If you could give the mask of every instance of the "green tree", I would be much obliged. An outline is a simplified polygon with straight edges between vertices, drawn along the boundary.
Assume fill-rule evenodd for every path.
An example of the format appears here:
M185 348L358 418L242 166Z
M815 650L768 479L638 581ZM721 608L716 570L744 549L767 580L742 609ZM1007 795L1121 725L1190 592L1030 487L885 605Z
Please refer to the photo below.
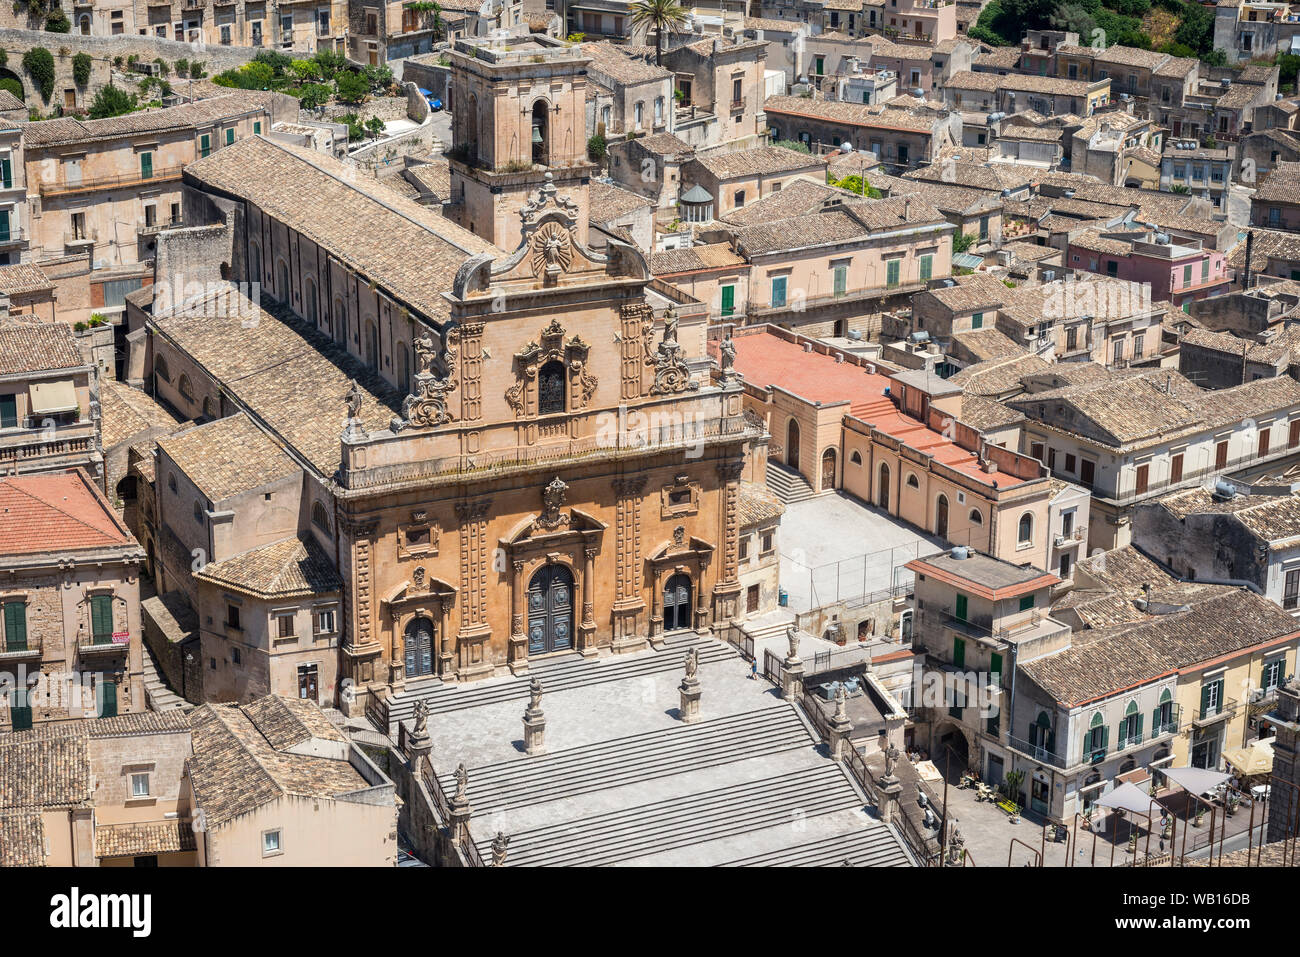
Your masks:
M261 50L254 58L253 62L263 64L271 68L273 76L279 77L285 75L290 69L292 62L292 58L282 53L272 50Z
M953 252L954 254L967 252L978 237L974 234L957 233L953 238Z
M25 95L21 82L11 77L0 78L0 90L4 90L11 93L21 101Z
M685 12L676 0L634 0L630 7L632 26L655 30L656 63L662 65L662 40L665 32L676 32L684 25L686 16Z
M315 61L308 59L293 59L291 66L291 71L295 79L300 83L311 83L320 79L320 71Z
M587 150L589 158L594 162L600 162L606 156L607 150L607 143L605 137L599 132L588 139Z
M45 23L45 30L52 33L67 34L71 32L71 23L67 16L61 8L56 8L48 14Z
M370 85L362 74L350 71L338 73L336 80L336 89L339 100L345 103L358 104L362 102L370 91Z
M33 47L24 54L22 62L23 67L30 75L40 91L43 99L48 102L52 94L55 80L55 68L53 56L48 49L41 47Z
M881 199L883 195L880 190L871 186L864 177L858 174L853 174L832 183L836 187L850 191L860 196L872 199Z
M88 53L80 52L73 57L73 77L76 85L82 87L86 86L90 79L92 64L92 60Z
M347 65L346 57L342 54L329 50L319 50L312 59L316 65L320 78L326 81L333 80L338 73L346 69Z
M800 141L784 140L778 140L773 145L811 155L811 151L807 145Z
M127 114L137 109L137 97L116 86L104 86L96 93L89 108L89 118L94 119L100 119Z
M311 110L319 109L328 103L333 95L333 89L328 85L317 83L308 83L299 88L298 93L301 108Z
M384 133L386 124L379 116L373 116L366 121L364 125L366 130L372 138L377 139Z

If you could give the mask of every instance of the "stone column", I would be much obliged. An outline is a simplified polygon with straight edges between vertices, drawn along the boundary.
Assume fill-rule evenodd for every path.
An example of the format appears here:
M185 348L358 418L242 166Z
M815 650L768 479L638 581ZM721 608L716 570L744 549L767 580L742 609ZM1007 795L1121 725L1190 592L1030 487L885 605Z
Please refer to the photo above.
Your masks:
M652 568L651 573L652 595L652 602L650 611L648 635L651 645L657 648L662 647L663 643L661 634L663 623L661 589L659 568Z
M595 639L596 624L594 616L595 559L597 551L595 547L589 546L584 549L584 563L582 593L582 619L580 627L581 644L579 650L582 655L589 657L596 655L597 651Z
M853 726L847 714L847 695L841 683L836 695L836 709L830 724L829 748L832 759L836 761L841 760L844 748L852 731Z
M527 638L525 629L526 591L523 579L524 562L515 559L512 563L512 606L511 633L509 644L508 666L513 674L522 675L528 673Z
M542 686L540 680L534 676L530 683L530 700L523 717L525 752L530 756L545 753L545 730L546 722L544 713L540 706L542 694Z
M693 646L687 653L685 664L685 675L679 686L680 698L680 715L683 722L689 724L699 720L700 710L701 684L698 675L698 653Z
M787 637L789 644L789 652L783 662L782 677L782 697L790 701L797 701L801 698L803 691L804 665L798 655L798 633L794 625L790 625L787 630Z

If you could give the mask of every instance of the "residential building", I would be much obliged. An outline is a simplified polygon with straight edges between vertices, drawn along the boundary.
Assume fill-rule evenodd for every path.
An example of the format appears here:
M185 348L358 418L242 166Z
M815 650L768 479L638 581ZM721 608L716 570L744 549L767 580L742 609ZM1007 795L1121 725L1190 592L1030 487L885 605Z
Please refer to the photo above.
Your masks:
M1184 187L1188 193L1211 201L1216 211L1226 211L1224 204L1227 191L1232 181L1236 150L1232 148L1206 148L1194 140L1175 140L1167 144L1161 158L1160 175L1160 189L1169 191L1176 187Z
M944 85L945 102L958 111L989 114L994 112L1011 113L1024 110L1032 110L1047 116L1067 114L1088 117L1111 102L1111 84L1109 79L1077 80L1017 74L1000 75L968 71L951 75Z
M1250 225L1300 232L1300 163L1278 162L1273 167L1266 180L1257 187L1251 198L1250 215Z
M0 654L8 701L0 711L0 724L11 729L30 728L33 723L92 714L105 717L145 710L139 588L145 553L88 475L80 470L0 477L0 573L0 604L3 610L3 645Z
M1300 385L1290 378L1262 379L1229 389L1210 392L1199 389L1170 371L1152 371L1145 374L1114 376L1021 396L1008 403L1028 416L1021 439L1021 450L1046 463L1052 475L1082 485L1093 493L1088 537L1089 549L1118 547L1131 541L1130 519L1134 505L1171 491L1204 483L1229 470L1290 455L1300 441L1300 424L1293 428L1290 421L1300 418Z
M103 458L100 446L98 390L95 370L78 348L77 336L71 327L61 322L33 322L29 320L0 319L0 463L7 474L23 474L85 467L98 484L103 482ZM27 266L7 268L31 270Z
M714 218L726 219L731 212L779 191L797 179L808 178L820 183L825 181L826 164L824 160L795 150L773 145L743 150L700 153L683 165L680 176L684 202L695 206L702 202L710 202L714 211ZM707 201L700 198L684 199L693 187L699 187L709 195Z
M1227 291L1233 277L1227 267L1225 252L1202 248L1200 242L1172 242L1158 234L1107 233L1086 229L1070 236L1066 261L1071 268L1149 286L1151 299L1180 307L1187 301L1206 299ZM1150 344L1158 347L1158 336ZM1139 352L1136 359L1146 358Z
M836 102L792 96L768 97L765 106L768 124L774 140L795 140L811 145L838 149L847 142L854 151L869 152L896 172L932 161L942 149L959 143L961 138L960 116L936 104L901 96L877 105Z
M761 615L778 608L780 560L779 526L784 507L779 498L767 487L753 482L743 482L740 489L740 536L738 546L739 578L745 615Z
M271 694L246 704L203 704L189 715L194 750L186 765L185 798L196 824L198 867L395 866L397 855L397 804L394 784L363 751L333 726L315 703Z

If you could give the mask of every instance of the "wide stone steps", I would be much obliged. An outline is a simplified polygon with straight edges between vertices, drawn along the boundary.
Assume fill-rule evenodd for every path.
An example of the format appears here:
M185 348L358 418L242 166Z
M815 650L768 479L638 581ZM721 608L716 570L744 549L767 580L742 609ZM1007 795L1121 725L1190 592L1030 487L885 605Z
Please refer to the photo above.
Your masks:
M801 867L842 866L846 861L853 867L912 867L912 862L892 828L880 826L855 830L810 843L727 862L717 866L732 867Z
M612 864L790 823L795 812L807 819L862 806L861 799L838 766L828 761L824 765L700 793L686 795L511 834L507 866L599 866ZM491 854L491 835L485 835L475 842L485 859Z
M766 469L766 482L770 490L786 505L812 498L818 494L800 473L769 460Z
M594 792L720 766L759 756L815 747L816 741L794 708L778 706L732 715L687 726L668 728L534 757L505 761L468 770L475 815L522 806L532 806ZM439 776L445 792L450 793L456 788L453 773Z
M694 634L685 638L667 642L662 650L621 658L588 659L575 655L530 665L530 675L492 680L474 685L456 686L439 684L423 689L408 689L388 700L389 733L395 732L397 723L411 719L417 702L423 698L431 715L494 704L506 701L527 699L531 677L536 676L542 681L546 694L581 686L622 680L662 672L682 669L688 648L696 646L701 664L739 657L731 647L713 639L699 640Z

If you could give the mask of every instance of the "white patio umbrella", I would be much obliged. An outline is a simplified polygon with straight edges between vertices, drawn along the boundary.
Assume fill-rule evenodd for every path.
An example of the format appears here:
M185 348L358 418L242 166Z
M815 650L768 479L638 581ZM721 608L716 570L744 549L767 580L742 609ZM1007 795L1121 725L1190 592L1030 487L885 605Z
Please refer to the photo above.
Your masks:
M1182 768L1166 768L1162 772L1169 779L1187 791L1199 796L1212 791L1230 778L1230 774L1213 770L1190 767Z

